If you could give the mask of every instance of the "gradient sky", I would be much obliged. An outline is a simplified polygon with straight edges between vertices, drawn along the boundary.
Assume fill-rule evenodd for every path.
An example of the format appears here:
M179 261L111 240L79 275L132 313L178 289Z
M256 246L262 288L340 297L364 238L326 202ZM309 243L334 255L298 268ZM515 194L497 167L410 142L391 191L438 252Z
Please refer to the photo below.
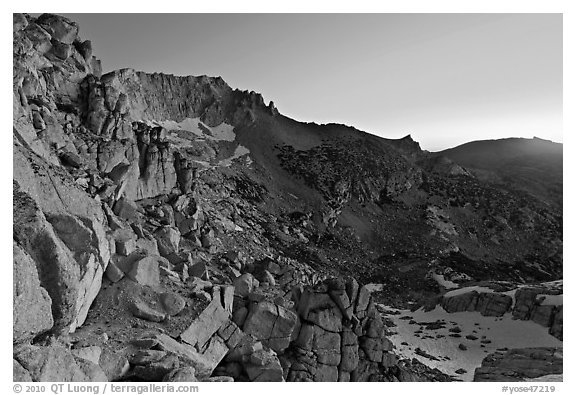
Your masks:
M179 75L200 75L221 76L231 87L261 92L266 101L273 100L282 114L301 121L343 123L383 137L398 138L408 134L421 143L421 148L436 151L474 140L510 137L539 137L562 142L562 14L65 14L80 23L81 37L92 39L95 55L101 59L105 71L128 67L149 72L162 72Z

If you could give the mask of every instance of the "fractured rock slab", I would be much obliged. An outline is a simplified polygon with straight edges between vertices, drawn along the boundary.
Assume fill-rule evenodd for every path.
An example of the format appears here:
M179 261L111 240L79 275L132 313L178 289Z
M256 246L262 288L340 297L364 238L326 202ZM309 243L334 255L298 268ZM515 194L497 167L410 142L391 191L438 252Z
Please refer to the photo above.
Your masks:
M222 325L229 320L230 316L229 312L223 308L219 299L214 298L206 308L191 324L184 332L180 334L180 339L190 345L194 346L203 347Z

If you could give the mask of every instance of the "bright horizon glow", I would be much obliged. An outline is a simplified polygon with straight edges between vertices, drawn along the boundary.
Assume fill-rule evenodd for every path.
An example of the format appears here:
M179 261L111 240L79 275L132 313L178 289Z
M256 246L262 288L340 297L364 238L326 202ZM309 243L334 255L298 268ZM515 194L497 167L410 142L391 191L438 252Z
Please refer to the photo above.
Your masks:
M220 76L233 88L261 92L266 101L273 100L282 114L299 121L321 123L342 123L385 138L401 138L409 133L425 150L435 151L450 148L469 141L512 137L541 138L562 143L562 14L65 14L80 24L81 37L92 40L95 54L102 61L105 72L127 67L148 72L161 72L170 74Z

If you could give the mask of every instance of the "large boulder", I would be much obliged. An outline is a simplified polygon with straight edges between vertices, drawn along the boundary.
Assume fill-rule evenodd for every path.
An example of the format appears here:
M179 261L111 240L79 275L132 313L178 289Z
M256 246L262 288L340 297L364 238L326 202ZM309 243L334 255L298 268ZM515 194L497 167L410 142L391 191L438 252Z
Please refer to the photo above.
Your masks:
M195 367L196 377L199 379L204 379L210 376L217 365L210 361L203 355L197 351L195 347L185 343L181 343L174 339L164 334L158 334L146 340L155 345L156 349L177 355L186 365Z
M46 290L41 286L38 275L35 263L29 255L18 246L16 242L13 242L13 342L21 342L31 339L35 336L52 328L54 323L51 308L52 301Z
M448 312L451 313L467 311L475 311L478 301L479 294L475 291L471 291L465 293L447 297L445 295L441 302L442 308Z
M500 317L510 310L513 304L513 299L508 295L503 294L499 293L480 293L478 299L476 307L476 311L479 311L482 315L487 316L495 316Z
M537 296L543 291L537 288L523 287L518 289L515 293L514 297L515 301L514 307L512 313L514 318L524 320L528 320L536 303Z
M98 363L110 381L116 381L120 379L126 375L130 369L130 365L126 357L116 352L109 348L104 348L101 353L99 359Z
M545 327L550 327L552 324L556 310L556 306L550 305L537 305L533 307L530 319L535 322Z
M337 366L341 363L340 348L341 336L337 333L327 331L316 325L303 324L298 337L294 344L302 350L313 352L317 355L318 363L333 366Z
M164 320L166 316L163 312L159 311L152 307L151 307L145 302L141 300L137 299L131 305L131 310L134 316L146 320L154 322L160 322Z
M243 326L244 332L263 342L262 343L277 352L282 352L289 346L293 331L296 327L298 318L295 313L283 307L267 301L263 301L251 307Z
M250 355L249 363L245 369L249 379L254 382L280 382L284 381L282 367L277 356L273 351L261 349Z
M31 42L35 50L39 52L40 54L44 54L49 51L52 47L51 40L51 36L45 29L34 22L28 24L24 30L25 35Z
M43 14L38 17L36 22L46 30L51 36L55 40L61 43L68 44L72 44L75 40L78 34L78 27L77 23L70 20L69 19L59 15L49 14Z
M180 362L177 356L169 353L165 353L160 359L141 365L136 365L133 370L132 374L139 379L150 381L160 381L173 370L180 368Z
M136 203L126 197L122 196L115 202L113 206L113 210L114 214L123 219L130 221L136 221L138 217L138 207Z
M23 29L28 25L28 21L26 17L26 16L21 13L14 13L13 16L13 30L14 32L19 31Z
M382 372L391 372L390 368L396 366L397 358L391 353L392 344L387 338L384 324L366 287L361 286L353 279L344 280L332 278L292 294L295 304L295 308L302 323L295 331L290 347L291 353L291 363L287 371L287 381L366 381L382 376Z
M352 372L358 367L359 361L359 353L358 338L354 332L347 328L342 332L341 351L341 361L340 366L341 370L348 372Z
M305 290L300 299L298 305L298 314L302 320L311 322L326 330L334 332L338 332L342 330L342 312L327 292L317 292L313 290Z
M186 300L178 294L171 292L167 292L160 294L160 299L163 308L167 315L174 316L178 314L185 308L186 304Z
M191 346L197 346L201 349L218 330L221 327L230 319L230 312L223 307L219 298L213 298L209 305L205 309L190 325L185 331L180 334L180 339Z
M559 306L553 319L552 324L549 331L551 335L559 339L559 340L563 340L563 306Z
M161 255L166 258L174 254L178 253L179 246L180 242L180 231L176 228L169 226L165 226L158 229L154 234L158 244L158 249Z
M170 372L164 377L162 381L167 382L196 382L197 380L195 373L196 373L194 367L189 366L175 369Z
M234 287L234 291L236 295L244 298L248 296L253 290L259 286L259 282L254 277L251 273L245 273L240 276L234 279L233 282Z
M32 379L28 371L22 367L19 362L13 359L13 381L16 382L32 382Z
M524 381L550 375L563 374L563 353L561 348L525 348L523 349L513 349L506 352L497 352L489 355L482 361L482 365L474 371L474 381L494 381L498 382L507 381Z
M42 287L46 289L52 300L52 311L56 330L73 330L84 322L90 306L100 289L102 276L110 257L109 244L103 228L103 214L99 206L89 202L88 197L77 193L78 201L67 201L50 195L65 194L69 197L75 195L73 189L59 192L57 188L63 188L64 184L57 183L56 176L49 173L42 177L38 177L37 181L24 179L25 185L15 183L14 196L14 238L20 246L34 261ZM53 176L55 181L48 186L42 183ZM53 203L44 200L56 200Z
M48 346L43 346L27 345L19 347L15 351L15 358L24 369L28 371L33 381L44 382L74 382L97 381L106 381L107 379L103 371L95 364L89 361L79 358L75 358L69 350L60 344L55 344Z
M150 256L146 256L138 260L132 264L130 271L126 274L129 279L142 285L145 285L153 287L158 287L160 283L159 257Z

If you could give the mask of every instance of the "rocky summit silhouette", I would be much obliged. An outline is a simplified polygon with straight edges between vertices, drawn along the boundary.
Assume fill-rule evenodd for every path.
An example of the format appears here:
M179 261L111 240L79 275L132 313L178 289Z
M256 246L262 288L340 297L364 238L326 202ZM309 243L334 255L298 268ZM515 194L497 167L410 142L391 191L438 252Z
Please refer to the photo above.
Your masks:
M448 158L472 171L476 177L488 182L497 183L501 186L526 192L557 208L561 208L562 204L563 180L563 145L535 137L532 139L513 138L472 142L450 149L442 151L437 154Z
M562 207L529 190L540 177L540 166L524 167L511 188L507 180L515 174L481 153L469 161L455 150L438 155L425 152L410 136L397 140L380 138L345 125L304 123L288 118L258 93L234 90L220 77L185 77L123 69L104 74L90 42L81 38L78 24L62 16L13 14L13 376L15 381L424 381L471 380L476 366L482 380L501 377L507 364L520 370L518 358L555 359L554 369L542 369L542 375L558 372L562 332ZM515 351L481 364L484 355L465 358L468 352L496 350L476 329L464 341L456 331L437 335L435 344L445 343L474 365L454 370L447 359L420 345L414 355L402 336L408 336L409 324L419 327L410 342L444 329L447 321L421 322L408 318L411 311L420 314L467 312L477 317L501 320L509 316L542 336L531 342L543 352ZM478 169L493 172L501 178L498 183L480 175ZM561 197L561 176L555 182Z

